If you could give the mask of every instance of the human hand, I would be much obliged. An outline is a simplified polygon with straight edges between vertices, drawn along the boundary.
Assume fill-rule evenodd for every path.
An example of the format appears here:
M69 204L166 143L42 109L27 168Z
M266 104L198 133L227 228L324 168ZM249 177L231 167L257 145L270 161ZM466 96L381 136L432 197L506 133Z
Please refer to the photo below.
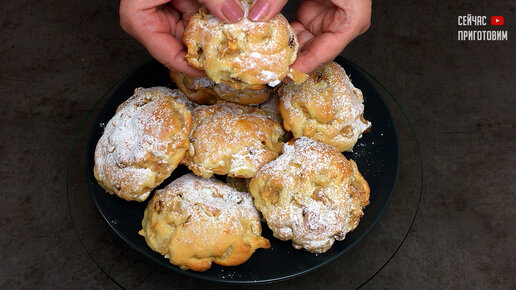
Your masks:
M297 60L291 67L302 72L309 73L315 70L319 67L333 60L354 38L363 33L370 27L371 7L371 0L305 0L299 7L297 11L297 20L291 24L297 35L300 47Z
M143 44L152 56L168 68L193 76L204 76L203 72L193 68L185 61L184 57L186 54L182 40L182 36L187 24L189 18L198 11L201 3L205 5L214 15L223 21L230 23L236 22L242 18L244 14L240 1L236 0L131 0L121 0L119 10L121 27L129 34Z

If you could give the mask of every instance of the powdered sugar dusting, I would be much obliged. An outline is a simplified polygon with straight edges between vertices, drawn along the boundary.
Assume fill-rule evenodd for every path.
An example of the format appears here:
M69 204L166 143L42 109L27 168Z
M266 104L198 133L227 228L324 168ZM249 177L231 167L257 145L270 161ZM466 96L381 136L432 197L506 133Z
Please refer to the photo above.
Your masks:
M225 265L237 265L246 261L257 248L268 248L270 244L267 239L261 237L261 225L258 211L254 208L252 196L245 192L240 192L220 181L213 179L206 179L190 174L186 174L172 182L163 189L157 191L145 211L140 234L144 236L148 245L154 250L161 253L173 263L185 270L190 269L201 271L207 270L213 262Z
M175 180L164 189L162 193L156 193L163 196L162 200L166 202L169 198L181 193L181 210L187 212L193 207L198 204L204 204L221 211L217 218L223 222L231 222L230 217L236 216L238 212L243 211L242 214L250 219L259 218L259 214L253 204L252 196L248 193L244 192L240 192L224 183L213 178L202 178L190 173L182 176ZM170 195L166 195L167 190L176 193Z
M152 203L158 202L167 212L168 217L161 221L152 221L170 223L173 228L184 227L181 221L199 225L196 227L188 227L188 234L175 238L183 245L193 244L196 242L188 239L203 237L211 239L217 238L207 233L215 229L222 229L227 233L238 233L243 239L261 235L260 214L254 206L252 196L248 193L238 191L222 182L212 178L208 179L199 177L192 174L186 174L175 180L162 190L157 191ZM172 230L161 234L170 235L170 240L176 232ZM207 240L206 245L213 244L214 240ZM231 246L232 241L228 241L227 246ZM199 255L207 255L201 251ZM190 250L195 253L198 249ZM218 236L222 233L214 233Z
M295 136L300 136L304 135L329 144L336 147L340 151L350 151L356 142L371 125L369 121L363 119L364 108L362 92L352 84L351 80L342 67L334 62L311 75L309 79L300 85L289 83L285 84L280 90L281 105L285 108L283 117L290 125Z
M246 16L253 1L241 1L245 16L238 23L223 23L203 7L194 25L188 27L185 34L189 40L190 30L194 31L200 29L201 40L196 40L202 48L203 59L210 59L210 67L204 67L207 75L217 83L223 81L240 86L244 84L267 84L274 87L278 85L289 72L289 65L293 63L297 56L298 43L295 33L286 20L280 13L268 22L257 22L249 20ZM281 26L287 26L286 30ZM190 60L194 63L198 60ZM192 35L199 35L192 32Z
M201 106L193 112L194 125L190 135L191 145L184 161L195 174L207 177L214 173L247 178L253 177L256 172L262 165L275 158L281 150L279 138L285 133L279 124L258 108L224 102L211 106Z
M254 146L251 146L233 155L231 161L231 172L237 172L241 170L248 170L250 167L255 172L260 168L258 168L263 162L263 155L267 153L265 149L263 148L258 143Z
M278 74L275 73L270 71L264 70L262 70L261 73L261 78L262 80L267 82L268 84L269 85L273 87L277 86L280 82L280 81L278 78Z
M333 147L302 136L293 143L284 144L283 154L276 159L262 167L255 178L251 182L250 189L256 200L255 204L264 216L275 237L284 240L292 240L294 247L298 249L303 248L312 252L324 252L329 249L336 239L341 241L348 232L356 227L356 215L361 216L362 210L358 199L353 197L350 183L351 169L349 162L338 152ZM276 203L264 201L263 190L270 192L270 188L256 188L260 184L271 186L279 191ZM255 192L261 189L261 193Z
M196 90L198 90L202 88L210 88L214 86L216 84L212 80L207 77L197 77L193 79L193 84L192 88Z
M153 187L158 185L162 177L158 176L158 167L170 174L179 161L171 159L174 150L184 142L188 135L189 126L183 128L183 124L171 124L177 127L171 127L169 116L174 113L167 111L167 104L179 91L171 93L168 89L158 87L149 89L137 88L134 95L118 107L116 114L107 124L103 134L97 144L95 155L95 173L100 183L108 188L113 187L116 193L139 200L145 200ZM172 138L167 138L171 131L179 133ZM176 114L185 114L184 110ZM174 100L180 101L179 97Z
M301 137L295 140L294 144L285 143L283 147L283 151L282 155L264 166L261 171L263 171L270 175L280 174L286 171L293 164L298 164L299 166L292 167L295 169L294 174L290 176L293 182L301 174L306 171L313 172L320 172L331 164L335 162L335 154L323 154L326 152L336 152L334 148L328 145L306 137ZM337 158L339 160L341 155L337 153Z

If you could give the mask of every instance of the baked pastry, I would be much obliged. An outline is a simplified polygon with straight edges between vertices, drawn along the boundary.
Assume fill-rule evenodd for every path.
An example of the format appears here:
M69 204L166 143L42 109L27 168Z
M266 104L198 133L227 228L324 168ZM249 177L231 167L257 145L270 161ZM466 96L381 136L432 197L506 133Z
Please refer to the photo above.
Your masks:
M255 206L263 215L275 237L281 240L291 240L295 248L317 253L326 252L333 244L335 240L341 240L345 238L346 233L356 228L363 213L362 209L369 203L369 186L358 170L356 164L353 160L348 160L331 146L302 136L285 144L283 154L276 159L262 167L250 182L249 189L254 198Z
M309 76L305 82L299 85L292 83L284 83L278 91L280 97L279 108L285 130L292 132L295 138L306 136L333 146L339 151L351 151L354 145L364 132L370 128L371 123L363 118L364 109L362 91L354 86L343 68L336 63L332 62Z
M277 93L272 93L271 96L268 101L260 105L259 104L259 108L265 112L274 120L281 124L283 123L281 116L278 109L279 99ZM280 139L280 141L284 143L287 142L293 138L293 137L292 133L287 131L283 135Z
M199 12L191 17L183 35L183 41L187 48L186 61L192 66L200 70L204 70L208 77L217 83L225 83L236 89L261 89L267 84L272 87L277 86L284 77L289 76L295 81L299 82L305 79L306 75L289 69L290 65L296 60L298 48L299 47L296 34L283 15L279 14L267 22L255 22L248 19L247 14L252 0L241 0L245 15L239 22L231 24L224 23L210 13L208 9L202 7Z
M194 77L188 76L174 70L170 70L169 73L170 78L176 85L179 90L190 100L198 104L213 104L217 102L217 97L213 91L213 87L214 83L206 77Z
M198 104L214 104L221 100L247 105L250 104L260 104L266 102L269 98L271 89L267 87L257 90L245 89L241 90L237 90L226 84L222 83L217 84L208 78L206 77L194 77L188 76L176 71L170 70L170 78L175 82L177 86L189 99Z
M184 104L186 99L180 91L161 87L147 88L137 88L132 96L118 107L115 114L105 127L104 132L97 144L94 156L94 174L99 184L108 192L116 195L126 200L144 201L153 189L169 176L182 160L189 145L188 137L191 127L191 113Z
M282 144L279 140L284 132L280 124L269 117L265 112L254 106L247 106L226 102L208 106L200 106L192 112L192 129L190 135L190 144L187 154L182 162L197 175L204 177L209 177L213 174L226 175L236 177L251 178L261 166L277 157L281 153Z
M190 147L183 161L197 176L209 177L213 174L227 175L235 177L251 178L261 166L277 157L281 153L282 144L279 140L284 132L279 123L271 119L268 114L256 107L241 105L225 102L210 106L200 106L192 113L193 124L190 136Z
M226 266L233 266L241 264L248 260L257 248L270 248L270 242L261 236L261 227L258 211L254 208L251 196L247 193L239 192L222 182L211 179L204 179L191 174L187 174L175 180L162 190L158 190L147 206L142 223L142 230L138 233L143 236L151 249L164 255L173 264L184 270L205 271L211 267L212 262Z

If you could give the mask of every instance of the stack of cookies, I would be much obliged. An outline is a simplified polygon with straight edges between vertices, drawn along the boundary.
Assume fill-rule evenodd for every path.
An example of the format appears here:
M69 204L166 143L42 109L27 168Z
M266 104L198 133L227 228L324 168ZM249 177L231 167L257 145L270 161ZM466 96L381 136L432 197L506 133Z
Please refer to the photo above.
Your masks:
M340 152L351 151L356 141L372 126L363 116L364 109L362 92L354 87L343 68L335 63L330 63L308 76L288 68L296 59L298 45L295 33L282 15L278 15L269 22L252 22L245 18L236 24L224 24L203 8L191 18L183 37L188 50L186 60L193 66L206 72L207 77L195 78L171 71L170 76L180 90L161 87L137 88L132 96L118 107L115 115L108 123L96 146L94 173L100 185L108 192L126 200L142 202L182 163L193 171L173 181L163 189L155 191L145 210L140 233L152 249L162 254L181 269L204 271L210 268L212 263L228 266L238 265L247 261L257 248L270 248L270 242L261 235L261 215L276 239L292 241L294 248L322 254L357 226L369 199L369 187L353 160L347 160ZM213 174L226 177L225 182L215 179ZM280 83L288 75L294 82ZM249 9L249 1L242 1L244 8Z

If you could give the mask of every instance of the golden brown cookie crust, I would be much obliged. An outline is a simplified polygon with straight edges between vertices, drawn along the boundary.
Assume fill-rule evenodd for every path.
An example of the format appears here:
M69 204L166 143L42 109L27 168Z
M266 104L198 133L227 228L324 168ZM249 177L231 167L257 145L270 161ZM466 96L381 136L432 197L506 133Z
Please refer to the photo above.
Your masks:
M298 82L304 74L290 73L289 67L296 59L299 46L296 34L283 15L279 14L267 22L255 22L247 19L247 13L252 1L246 0L241 3L244 7L245 15L239 22L232 24L222 22L210 13L208 9L202 7L197 14L191 17L183 35L183 41L187 47L186 61L192 66L200 70L204 70L209 78L218 83L225 83L236 89L261 89L267 84L273 87L278 85L288 74Z
M265 102L269 99L272 90L267 87L257 90L245 89L241 90L237 90L226 84L222 83L217 84L208 78L206 77L193 77L185 75L176 71L170 70L170 78L175 82L179 89L192 101L198 104L214 104L221 100L227 101L239 104L247 105L252 104L261 104Z
M213 90L215 83L209 79L205 77L191 77L183 74L174 70L170 70L169 73L171 79L177 86L180 91L190 100L198 104L214 104L219 100Z
M255 206L263 215L276 238L283 240L292 240L293 246L297 249L303 248L311 252L321 253L327 251L335 241L344 239L346 233L356 228L363 213L362 209L369 203L369 186L360 173L354 161L348 160L331 146L302 136L285 144L283 154L276 159L262 167L250 182L249 189L255 200Z
M224 102L209 106L200 106L192 112L193 125L190 135L190 147L183 161L195 174L204 177L209 177L213 174L227 175L235 177L251 178L261 166L277 157L281 153L282 144L279 140L284 132L280 124L273 120L264 112L257 107L240 105L228 102Z
M231 187L219 181L197 177L192 174L187 174L175 180L162 190L158 190L147 206L142 223L142 229L139 233L144 236L149 247L162 254L174 264L184 270L205 271L211 267L212 262L225 266L233 266L241 264L248 260L257 248L270 248L270 242L261 236L261 227L258 211L254 208L250 194L237 191Z
M191 113L184 104L183 94L179 91L161 87L148 88L150 89L136 88L134 95L119 106L114 117L107 124L103 134L97 144L94 156L95 161L94 174L100 185L110 193L127 200L145 201L151 190L167 178L182 160L189 145L188 137L191 127Z
M371 123L363 118L364 107L362 91L354 86L343 68L336 63L332 62L309 76L307 80L301 84L287 83L283 84L278 91L280 97L279 108L285 130L292 132L295 138L306 136L333 146L340 152L351 150L364 131L370 129Z

